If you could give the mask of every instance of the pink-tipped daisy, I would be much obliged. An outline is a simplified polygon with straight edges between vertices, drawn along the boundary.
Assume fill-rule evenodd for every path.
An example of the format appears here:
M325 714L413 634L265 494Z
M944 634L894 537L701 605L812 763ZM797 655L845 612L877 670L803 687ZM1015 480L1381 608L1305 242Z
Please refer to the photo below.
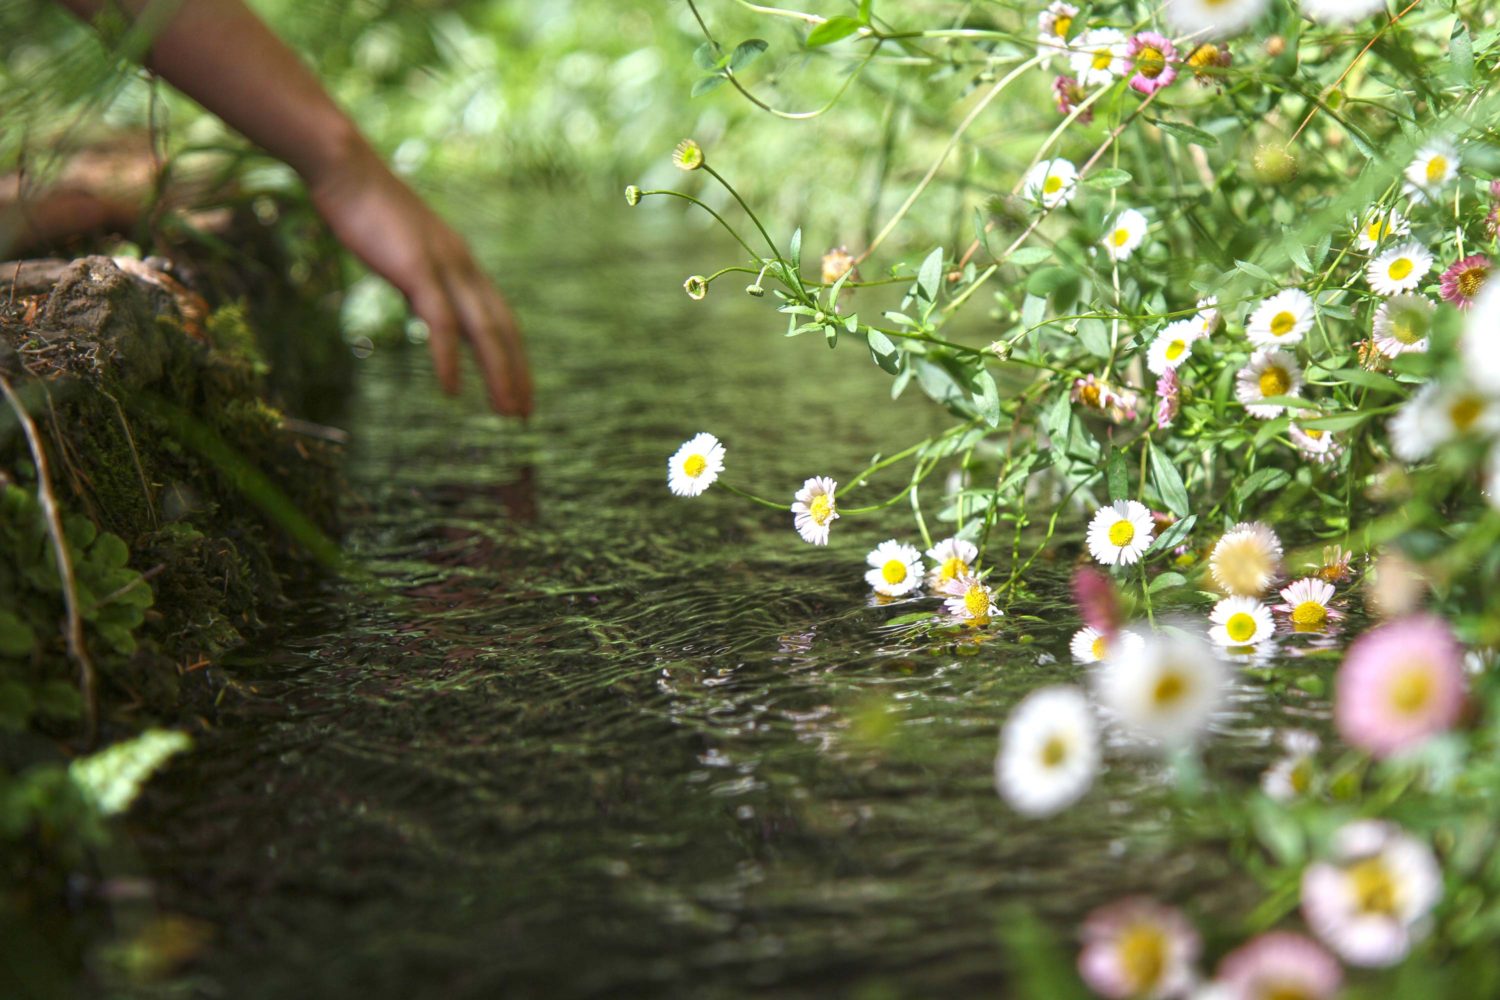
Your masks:
M1440 293L1442 298L1463 311L1469 308L1489 277L1492 265L1488 257L1481 254L1474 254L1455 262L1440 277Z
M945 610L955 619L966 624L977 626L988 624L991 619L1004 613L995 605L993 591L978 578L966 573L946 582L939 588L941 593L946 595Z
M1128 85L1142 94L1149 95L1175 81L1178 72L1175 64L1178 60L1176 49L1171 41L1159 33L1147 31L1132 36L1126 44L1127 72L1133 72Z
M1132 897L1098 908L1086 917L1081 929L1083 944L1078 961L1079 972L1087 985L1101 996L1115 1000L1137 997L1171 997L1183 995L1191 987L1201 944L1197 931L1179 910L1144 897Z
M1418 615L1380 626L1361 636L1350 646L1336 679L1334 721L1345 742L1381 758L1419 745L1432 736L1450 728L1459 718L1465 698L1463 651L1447 624L1434 616Z
M1226 956L1219 965L1216 981L1227 988L1229 995L1237 1000L1327 1000L1338 992L1343 977L1340 963L1321 946L1304 935L1285 931L1271 931L1259 935Z

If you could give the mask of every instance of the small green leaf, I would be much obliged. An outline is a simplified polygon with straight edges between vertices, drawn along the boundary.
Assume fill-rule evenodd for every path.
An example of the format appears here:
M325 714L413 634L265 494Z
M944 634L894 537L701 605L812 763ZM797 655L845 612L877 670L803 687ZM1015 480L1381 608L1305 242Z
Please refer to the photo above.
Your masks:
M1044 298L1074 281L1075 275L1071 269L1057 266L1042 269L1032 274L1027 282L1026 289L1028 294Z
M1188 535L1196 524L1197 515L1190 515L1173 523L1159 536L1154 541L1149 551L1153 553L1172 550L1180 544Z
M1465 23L1460 20L1456 22L1450 37L1450 52L1454 74L1461 82L1467 82L1472 79L1474 71L1474 59L1472 39Z
M697 97L709 92L725 83L727 78L721 74L713 74L699 79L691 88L690 97Z
M1256 471L1240 482L1234 492L1241 506L1258 492L1276 490L1287 484L1291 478L1285 470L1274 468L1265 468Z
M742 42L737 46L729 58L728 65L731 70L737 71L749 65L768 49L768 44L764 39L753 38Z
M1134 178L1132 174L1126 170L1115 168L1105 168L1089 173L1083 182L1092 187L1106 189L1118 188L1132 182Z
M997 384L989 371L985 370L979 373L974 380L977 390L974 395L979 414L991 428L998 427L1001 415L1001 403Z
M1078 322L1077 330L1080 342L1089 353L1099 358L1108 358L1110 353L1110 341L1108 327L1104 322L1095 318L1089 317Z
M1024 268L1041 262L1052 256L1052 249L1043 247L1021 247L1012 253L1008 262Z
M809 34L806 40L806 45L811 48L821 47L838 41L855 33L863 26L858 19L846 16L835 16L816 26Z
M1148 591L1153 594L1165 590L1183 586L1188 581L1184 575L1176 572L1165 572L1153 579L1148 587Z
M1235 265L1237 269L1257 279L1268 282L1275 282L1276 278L1268 271L1264 268L1251 262L1237 259Z
M1106 476L1110 500L1116 501L1130 498L1128 471L1124 452L1117 448L1112 448L1107 462Z
M722 51L718 44L713 42L706 42L696 48L693 54L693 61L700 68L707 71L712 71L722 68Z
M1162 130L1192 144L1198 145L1206 148L1215 147L1219 144L1217 138L1211 134L1192 125L1160 119L1148 119Z
M791 238L789 248L789 252L791 259L791 264L794 270L800 271L801 265L802 232L799 226L794 232Z
M919 294L928 302L936 301L941 282L942 271L945 258L943 247L938 247L929 254L920 267L917 279L917 286Z
M1183 480L1170 459L1160 449L1152 449L1150 463L1153 482L1160 497L1170 511L1179 517L1185 517L1189 515L1190 501Z

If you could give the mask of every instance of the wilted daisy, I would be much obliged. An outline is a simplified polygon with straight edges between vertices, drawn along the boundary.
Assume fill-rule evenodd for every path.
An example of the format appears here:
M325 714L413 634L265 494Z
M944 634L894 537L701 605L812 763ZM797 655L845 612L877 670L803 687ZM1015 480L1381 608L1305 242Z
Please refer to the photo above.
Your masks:
M1328 623L1343 616L1340 611L1330 607L1336 589L1329 583L1316 577L1306 577L1292 583L1280 591L1284 603L1276 608L1286 615L1289 624L1294 632L1316 632L1324 630Z
M1301 370L1290 353L1277 350L1261 350L1252 355L1248 363L1236 374L1236 396L1251 416L1263 419L1276 418L1286 408L1279 404L1261 404L1260 400L1274 397L1295 395L1303 383Z
M1348 23L1362 19L1386 8L1386 0L1301 0L1302 11L1310 19L1318 22L1331 24Z
M709 287L708 281L703 275L691 275L683 282L683 287L688 296L695 301L700 301L705 298Z
M951 537L940 542L925 553L935 564L928 574L928 584L935 589L947 582L970 573L972 565L978 554L978 549L973 543L956 537Z
M1233 1000L1330 1000L1338 993L1342 980L1342 970L1338 961L1321 946L1304 935L1286 931L1271 931L1259 935L1226 956L1218 967L1216 980Z
M673 494L690 497L702 494L718 477L724 466L725 447L716 437L708 433L700 433L680 446L668 462L668 485Z
M1404 958L1428 914L1442 896L1442 874L1430 847L1389 822L1361 820L1347 824L1334 834L1330 859L1310 865L1304 873L1301 888L1302 913L1311 930L1351 965L1375 967L1391 966Z
M1360 636L1349 648L1335 681L1334 720L1344 741L1380 758L1419 745L1435 734L1450 728L1457 721L1466 695L1462 650L1447 623L1433 616L1419 615L1384 624Z
M1157 634L1145 637L1141 643L1121 644L1096 675L1100 699L1130 731L1173 745L1188 742L1207 724L1208 718L1220 701L1226 680L1224 666L1205 643L1187 634Z
M1190 35L1195 39L1212 39L1227 38L1240 33L1262 15L1270 0L1165 0L1164 13L1167 20L1175 29Z
M1288 426L1288 435L1301 454L1319 464L1326 464L1335 461L1342 452L1342 446L1332 432L1319 428L1306 426L1298 420L1293 420ZM1314 411L1301 411L1301 419L1315 419L1320 415Z
M1178 74L1177 66L1178 54L1171 40L1156 32L1146 31L1132 36L1126 44L1127 71L1132 74L1128 85L1140 93L1149 95L1174 82Z
M1039 34L1038 55L1044 58L1041 65L1046 65L1058 57L1066 58L1069 50L1069 40L1078 11L1075 5L1055 0L1039 14L1038 21Z
M1058 75L1053 81L1053 93L1059 114L1066 117L1074 112L1089 96L1087 92L1075 78L1067 75ZM1093 122L1094 110L1091 106L1083 108L1079 113L1076 120L1083 125Z
M1239 647L1255 645L1271 638L1274 628L1270 609L1256 598L1248 596L1231 596L1217 602L1211 613L1210 618L1214 625L1209 634L1211 639L1218 645L1228 647Z
M1277 534L1268 526L1260 522L1240 522L1223 535L1214 546L1209 561L1210 572L1216 584L1228 594L1257 597L1264 593L1278 573L1283 550Z
M1389 425L1392 449L1396 456L1406 462L1416 462L1426 457L1439 445L1458 437L1493 433L1500 428L1500 404L1466 383L1457 382L1452 384L1429 383L1402 406Z
M999 752L995 762L995 785L1000 796L1016 811L1033 818L1054 815L1080 799L1088 790L1099 767L1098 739L1092 710L1083 691L1071 686L1042 687L1028 695L1012 712L1001 731Z
M1225 75L1224 71L1232 64L1232 54L1227 45L1218 44L1213 42L1205 42L1192 49L1186 61L1187 66L1192 70L1196 82L1201 86L1221 86Z
M1175 369L1190 356L1193 342L1204 334L1201 322L1195 319L1184 319L1171 322L1158 334L1149 347L1147 355L1147 367L1153 374L1161 375L1169 369Z
M1321 740L1314 734L1304 730L1288 730L1281 734L1280 740L1285 755L1263 773L1261 781L1262 788L1267 796L1279 802L1288 802L1307 795L1312 788L1316 773L1315 757L1321 746Z
M1373 251L1385 240L1406 235L1410 232L1410 223L1397 208L1378 209L1369 215L1356 231L1356 247L1362 251Z
M1120 31L1110 28L1094 28L1077 38L1072 47L1071 67L1080 84L1086 87L1105 86L1127 71L1125 36Z
M1314 303L1306 292L1296 288L1284 290L1262 301L1251 314L1246 324L1247 336L1251 343L1259 347L1285 345L1300 342L1314 322Z
M1041 160L1029 170L1024 181L1023 189L1026 199L1040 204L1048 210L1068 203L1076 193L1077 171L1073 164L1065 159Z
M1154 537L1154 523L1148 508L1135 500L1119 500L1098 510L1090 522L1087 534L1087 541L1091 556L1104 565L1130 565L1139 560L1149 547Z
M903 596L917 587L922 579L921 555L915 547L892 539L881 543L867 555L867 562L871 568L865 575L866 580L876 593L891 597Z
M1393 358L1407 352L1421 353L1428 350L1430 333L1437 306L1431 299L1419 294L1398 294L1382 303L1375 313L1372 333L1375 346L1385 357Z
M1003 612L995 605L993 591L978 578L966 573L944 583L939 590L946 595L945 609L953 618L975 625L986 625L991 618L1000 616Z
M1108 231L1101 242L1112 259L1117 260L1127 260L1141 244L1146 234L1148 224L1144 215L1136 209L1125 209L1117 214L1110 224Z
M840 246L827 251L821 259L821 279L824 284L832 285L847 274L850 281L859 281L859 276L856 266L856 259L846 247Z
M826 545L829 538L831 522L839 517L834 496L837 485L830 477L813 477L805 481L803 488L795 494L795 501L791 507L797 532L807 542L817 545Z
M1070 651L1075 662L1083 664L1103 662L1116 651L1122 649L1127 645L1138 645L1144 641L1139 634L1126 630L1119 630L1112 633L1103 632L1091 626L1085 626L1077 631L1070 640Z
M1366 267L1366 278L1372 290L1378 294L1388 296L1415 290L1431 269L1434 258L1426 248L1415 242L1409 242L1385 251L1368 263Z
M1459 155L1451 143L1441 139L1422 148L1405 171L1407 182L1406 192L1418 200L1432 197L1456 177L1460 161Z
M1488 258L1480 254L1475 254L1457 261L1444 271L1440 279L1440 293L1442 298L1462 310L1468 309L1487 282L1492 266Z
M1179 997L1193 985L1201 943L1198 933L1180 911L1145 897L1132 897L1098 908L1088 915L1081 928L1083 944L1078 961L1079 974L1092 991L1111 1000L1146 997L1155 998Z
M1156 429L1167 429L1175 421L1180 405L1180 382L1175 369L1169 367L1159 376L1156 386L1158 401L1154 414Z

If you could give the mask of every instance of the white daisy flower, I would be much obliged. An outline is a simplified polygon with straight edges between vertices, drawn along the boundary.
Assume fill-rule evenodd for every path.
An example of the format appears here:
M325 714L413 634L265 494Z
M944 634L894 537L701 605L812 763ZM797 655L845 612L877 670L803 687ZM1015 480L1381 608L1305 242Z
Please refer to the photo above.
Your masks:
M1065 159L1041 160L1028 171L1023 184L1024 195L1029 200L1050 209L1069 203L1076 192L1077 174L1075 166Z
M892 539L881 543L867 555L867 562L871 568L865 575L866 580L876 593L891 597L903 596L917 587L922 579L921 555L915 547Z
M1314 303L1306 292L1294 288L1284 290L1264 300L1251 314L1246 325L1247 336L1251 343L1258 347L1280 346L1300 342L1314 323Z
M1039 818L1056 814L1080 799L1090 787L1099 766L1099 749L1094 715L1084 692L1071 686L1043 687L1031 693L1012 711L1001 732L999 752L995 762L995 786L1000 796L1014 809L1023 815Z
M724 466L725 447L713 434L700 433L681 445L668 462L668 487L673 494L689 497L701 495L717 478Z
M1486 281L1467 313L1459 343L1459 347L1466 366L1465 371L1477 386L1495 395L1500 395L1500 336L1495 335L1500 329L1500 281Z
M1276 801L1286 803L1306 795L1312 788L1316 773L1315 756L1321 748L1321 741L1315 734L1302 730L1289 730L1282 733L1280 741L1286 754L1263 773L1261 781L1262 788L1266 795Z
M1163 13L1166 19L1174 28L1191 36L1194 41L1232 37L1247 28L1265 12L1270 0L1166 0Z
M955 619L975 625L986 625L991 618L1000 616L1004 613L995 605L993 591L974 575L964 574L943 584L940 591L946 595L945 609Z
M1066 60L1070 51L1069 37L1079 10L1075 5L1055 0L1039 14L1038 21L1039 34L1038 41L1038 55L1044 58L1041 66L1047 66L1059 58Z
M797 532L807 542L817 545L827 545L832 521L839 518L834 497L837 483L829 477L813 477L805 481L803 488L795 494L795 501L791 507Z
M1303 384L1302 373L1293 356L1285 351L1263 350L1255 353L1236 376L1236 396L1251 416L1263 419L1275 418L1285 410L1284 405L1260 404L1259 400L1280 396L1294 396Z
M1204 726L1221 699L1226 681L1225 668L1205 643L1184 633L1150 635L1139 646L1123 646L1097 674L1099 699L1128 729L1168 744L1189 742Z
M1221 314L1219 309L1217 296L1209 296L1198 299L1196 306L1198 311L1194 319L1202 326L1202 332L1205 336L1214 333L1221 321Z
M1110 257L1118 261L1128 259L1144 240L1148 225L1146 218L1140 211L1132 208L1123 210L1117 214L1111 223L1108 231L1101 241Z
M1210 638L1218 645L1228 647L1241 647L1255 645L1270 638L1274 632L1274 625L1270 609L1256 598L1247 596L1231 596L1217 602L1210 615L1215 627L1210 630Z
M1071 66L1080 85L1084 87L1105 86L1127 71L1126 47L1127 41L1123 33L1113 28L1095 28L1086 32L1076 39L1072 47Z
M1368 17L1375 13L1386 9L1386 0L1301 0L1302 12L1311 20L1327 24L1348 23Z
M1104 661L1115 651L1122 649L1125 645L1138 644L1144 641L1139 634L1126 630L1119 630L1112 635L1104 633L1091 626L1085 626L1077 631L1070 641L1070 651L1075 662L1082 664L1096 663Z
M935 589L949 581L970 573L974 562L978 555L978 548L971 542L953 536L940 542L925 553L935 564L928 574L928 585Z
M1438 140L1422 148L1405 171L1406 182L1405 192L1416 201L1428 200L1434 197L1457 176L1461 158L1452 143L1446 140Z
M1278 573L1283 552L1282 545L1273 529L1261 522L1242 522L1235 525L1216 542L1209 559L1210 573L1216 584L1229 595L1258 597L1268 588Z
M1415 290L1431 269L1434 259L1426 248L1415 242L1408 242L1384 252L1369 262L1366 268L1366 278L1372 289L1378 294L1388 296Z
M1090 522L1087 534L1087 541L1090 552L1095 559L1106 565L1129 565L1137 562L1151 545L1154 535L1154 523L1148 508L1135 500L1119 500L1098 510Z
M1383 967L1399 963L1422 932L1425 919L1443 894L1442 873L1430 847L1390 823L1374 820L1358 820L1345 825L1334 834L1331 859L1310 865L1304 872L1301 889L1302 914L1311 930L1352 966Z
M1284 602L1287 618L1295 632L1320 632L1331 617L1329 605L1335 594L1335 586L1315 576L1297 580L1280 591Z
M1440 445L1450 440L1467 435L1488 435L1500 430L1500 404L1469 385L1461 383L1448 385L1429 383L1402 406L1389 425L1393 453L1405 462L1415 462L1424 459Z
M1383 241L1410 234L1410 223L1397 208L1376 210L1368 215L1365 221L1356 229L1356 247L1362 251L1375 251Z
M1204 335L1202 323L1196 319L1185 319L1171 322L1154 338L1147 352L1147 365L1152 374L1161 375L1167 370L1176 368L1189 358L1194 340Z
M1295 419L1289 424L1288 431L1289 437L1302 455L1320 464L1332 463L1339 457L1343 450L1342 446L1332 432L1319 428L1308 427ZM1314 411L1303 411L1300 415L1303 420L1316 418L1321 415Z
M1382 302L1375 314L1372 332L1374 346L1385 357L1394 358L1405 352L1425 353L1429 347L1429 336L1437 309L1436 303L1426 296L1415 294L1398 294Z

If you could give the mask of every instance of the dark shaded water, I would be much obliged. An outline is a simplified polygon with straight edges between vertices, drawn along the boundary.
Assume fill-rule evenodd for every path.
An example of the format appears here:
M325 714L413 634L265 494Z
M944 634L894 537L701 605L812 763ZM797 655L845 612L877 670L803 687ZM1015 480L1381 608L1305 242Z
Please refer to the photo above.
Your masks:
M1238 911L1259 892L1234 880L1223 850L1183 849L1160 791L1160 764L1115 765L1081 805L1049 823L1020 820L995 797L990 778L998 725L1015 701L1039 683L1083 679L1065 652L1075 622L1056 567L1032 581L1044 598L1013 612L992 641L962 650L911 643L882 623L933 600L872 608L862 577L864 552L886 536L913 537L909 511L839 521L827 551L800 542L790 519L716 490L690 501L665 490L665 458L691 433L709 429L728 442L728 479L788 499L809 474L846 475L942 425L934 407L915 397L890 404L888 379L857 349L779 337L780 319L731 276L700 304L680 292L684 274L711 268L681 251L680 234L643 214L605 222L543 213L503 219L508 243L495 256L526 317L543 404L525 430L482 414L475 395L456 403L438 397L420 354L378 353L367 361L352 414L350 545L380 585L338 585L292 613L281 630L223 667L234 682L214 732L152 787L130 823L163 908L211 924L213 941L170 990L174 995L273 997L744 995L968 996L1004 985L1001 920L1019 902L1064 928L1091 904L1146 888ZM1267 755L1264 724L1282 712L1246 689L1215 750L1216 769L1250 783Z

